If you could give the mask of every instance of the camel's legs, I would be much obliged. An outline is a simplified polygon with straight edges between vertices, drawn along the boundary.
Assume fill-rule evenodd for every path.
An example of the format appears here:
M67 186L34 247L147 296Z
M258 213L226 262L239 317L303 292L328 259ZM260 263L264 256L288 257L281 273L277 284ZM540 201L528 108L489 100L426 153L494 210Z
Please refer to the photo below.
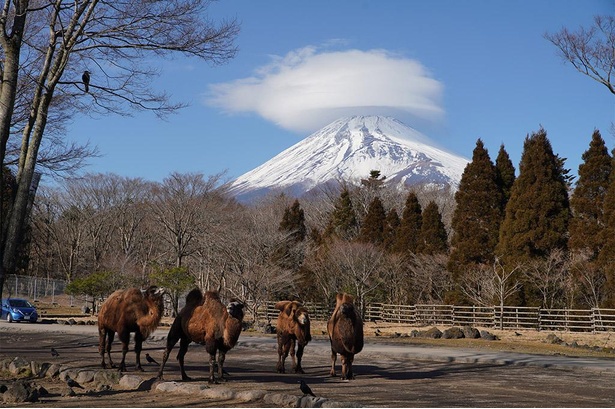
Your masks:
M143 336L138 330L135 334L135 343L136 365L136 370L141 371L143 371L140 360L140 354L142 350Z
M282 340L278 342L278 352L279 358L277 366L277 372L280 373L285 373L285 360L289 353L290 345L290 344L287 339L282 339Z
M335 377L336 375L335 369L335 365L337 358L337 354L336 352L332 350L331 353L331 362L332 362L331 366L330 375L331 377Z
M187 352L190 341L185 337L183 335L180 340L180 347L178 352L177 359L179 363L181 375L183 381L188 381L192 379L186 374L184 367L184 357Z
M294 369L295 369L295 373L305 373L301 365L302 358L305 346L304 344L298 342L297 346L297 350L296 355L297 359L297 363Z
M346 355L348 356L341 355L342 369L342 379L354 379L354 375L352 369L352 364L354 355L352 354Z
M224 381L228 380L224 377L224 372L223 368L225 360L225 352L222 351L218 351L218 378Z
M209 353L209 366L210 372L209 383L217 383L215 377L214 372L215 360L215 356L216 354L214 350L214 353Z
M106 368L105 357L106 337L106 333L104 329L99 329L99 353L101 357L101 364L102 368Z
M125 361L129 348L130 332L124 331L120 332L118 332L118 337L120 340L122 344L122 359L120 365L120 371L125 373L126 369Z
M107 330L107 340L106 351L109 362L109 367L114 368L115 366L113 362L112 363L111 352L111 347L115 336L115 332L111 330Z
M181 326L181 320L178 316L174 321L168 333L166 347L163 355L163 359L158 373L158 379L163 379L163 370L170 353L178 341L184 336Z

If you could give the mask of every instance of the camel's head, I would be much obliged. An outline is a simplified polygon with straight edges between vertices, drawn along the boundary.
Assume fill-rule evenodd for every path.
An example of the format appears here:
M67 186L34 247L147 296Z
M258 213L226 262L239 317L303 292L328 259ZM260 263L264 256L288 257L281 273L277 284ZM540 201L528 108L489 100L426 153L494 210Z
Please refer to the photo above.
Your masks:
M243 307L244 309L244 304L237 300L230 300L232 301L228 303L226 308L229 315L234 318L240 321L242 321L244 316Z
M141 292L144 297L155 298L162 298L166 291L167 290L163 287L158 287L153 285L151 286L145 290L141 290Z
M309 314L307 308L303 307L301 303L297 301L281 301L275 304L275 308L280 309L281 313L296 320L299 324L304 325L309 324Z

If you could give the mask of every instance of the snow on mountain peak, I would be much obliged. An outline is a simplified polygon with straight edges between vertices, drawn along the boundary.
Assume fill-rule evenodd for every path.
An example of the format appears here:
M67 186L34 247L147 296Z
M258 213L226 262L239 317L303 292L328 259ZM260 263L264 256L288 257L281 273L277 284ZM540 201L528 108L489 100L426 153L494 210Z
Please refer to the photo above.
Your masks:
M428 138L412 128L391 117L373 116L355 116L338 119L277 155L267 162L237 178L230 186L229 193L239 199L259 196L271 190L285 191L294 196L298 196L326 183L343 181L358 184L362 178L367 178L372 170L377 170L387 178L387 183L411 185L422 184L441 186L450 185L456 189L468 160L444 151L429 144Z

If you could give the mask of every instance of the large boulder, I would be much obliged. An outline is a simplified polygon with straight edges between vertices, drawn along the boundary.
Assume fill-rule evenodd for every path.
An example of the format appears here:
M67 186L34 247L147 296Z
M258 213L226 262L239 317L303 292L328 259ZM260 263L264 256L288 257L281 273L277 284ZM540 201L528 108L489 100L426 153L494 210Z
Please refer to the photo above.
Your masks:
M444 339L457 339L464 338L464 332L458 327L452 327L447 329L443 332L441 337Z
M480 338L481 337L480 333L477 329L467 325L462 327L463 335L464 333L465 338L474 339Z
M15 382L7 387L7 390L2 394L2 398L4 403L38 402L39 398L39 391L36 386L29 382Z
M419 336L427 338L438 339L442 337L442 333L437 327L433 327L428 330L419 332Z

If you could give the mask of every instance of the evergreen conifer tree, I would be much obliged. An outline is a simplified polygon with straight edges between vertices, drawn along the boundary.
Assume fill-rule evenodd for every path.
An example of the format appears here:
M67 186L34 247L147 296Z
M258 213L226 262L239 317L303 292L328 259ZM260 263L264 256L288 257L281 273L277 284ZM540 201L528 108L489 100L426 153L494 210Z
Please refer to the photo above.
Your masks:
M545 130L541 128L538 132L526 137L520 165L520 172L512 187L509 201L506 207L505 217L501 225L499 242L496 248L496 254L501 256L507 266L512 266L539 257L544 257L554 249L566 249L570 212L566 181L562 161L553 151Z
M378 245L384 244L384 230L386 217L386 213L380 199L377 195L371 202L366 215L362 223L358 239L363 242Z
M604 226L601 232L603 246L600 251L598 258L598 262L606 275L605 292L606 296L604 308L615 308L615 148L612 152L612 170L610 176L609 185L604 198L603 216Z
M291 206L286 208L278 230L290 233L291 237L294 242L298 242L302 241L306 238L307 232L305 224L305 219L304 212L301 208L298 200L295 200Z
M569 228L569 246L571 250L583 251L588 254L590 260L594 259L603 246L601 230L603 225L604 198L609 185L609 180L612 170L612 160L604 141L599 131L595 130L588 150L582 156L583 162L579 167L577 184L570 200L570 205L572 212Z
M325 236L330 236L334 235L342 239L350 240L356 236L357 232L358 224L355 211L351 200L350 193L347 188L344 188L341 193L334 206L334 209L330 217L327 228L325 232Z
M417 248L420 236L422 220L422 210L416 194L414 192L410 192L407 197L402 215L401 223L399 227L396 239L391 249L394 252L398 253L413 254L417 252Z
M510 192L515 180L515 168L503 144L501 145L496 160L495 167L496 165L497 182L503 196L502 205L502 218L503 218L506 205L510 197Z
M422 220L421 229L417 251L419 253L429 255L444 254L448 252L447 235L443 221L437 205L434 201L431 201L425 208L422 213Z
M456 280L468 267L479 264L491 264L494 260L493 252L498 241L500 223L502 219L502 193L498 185L496 168L492 162L487 151L484 147L483 142L479 139L473 152L472 160L466 167L463 173L458 190L455 195L456 206L452 221L453 236L451 243L452 250L447 267Z
M384 248L389 252L396 242L398 232L401 222L398 214L396 209L392 208L387 214L384 226L383 239Z

